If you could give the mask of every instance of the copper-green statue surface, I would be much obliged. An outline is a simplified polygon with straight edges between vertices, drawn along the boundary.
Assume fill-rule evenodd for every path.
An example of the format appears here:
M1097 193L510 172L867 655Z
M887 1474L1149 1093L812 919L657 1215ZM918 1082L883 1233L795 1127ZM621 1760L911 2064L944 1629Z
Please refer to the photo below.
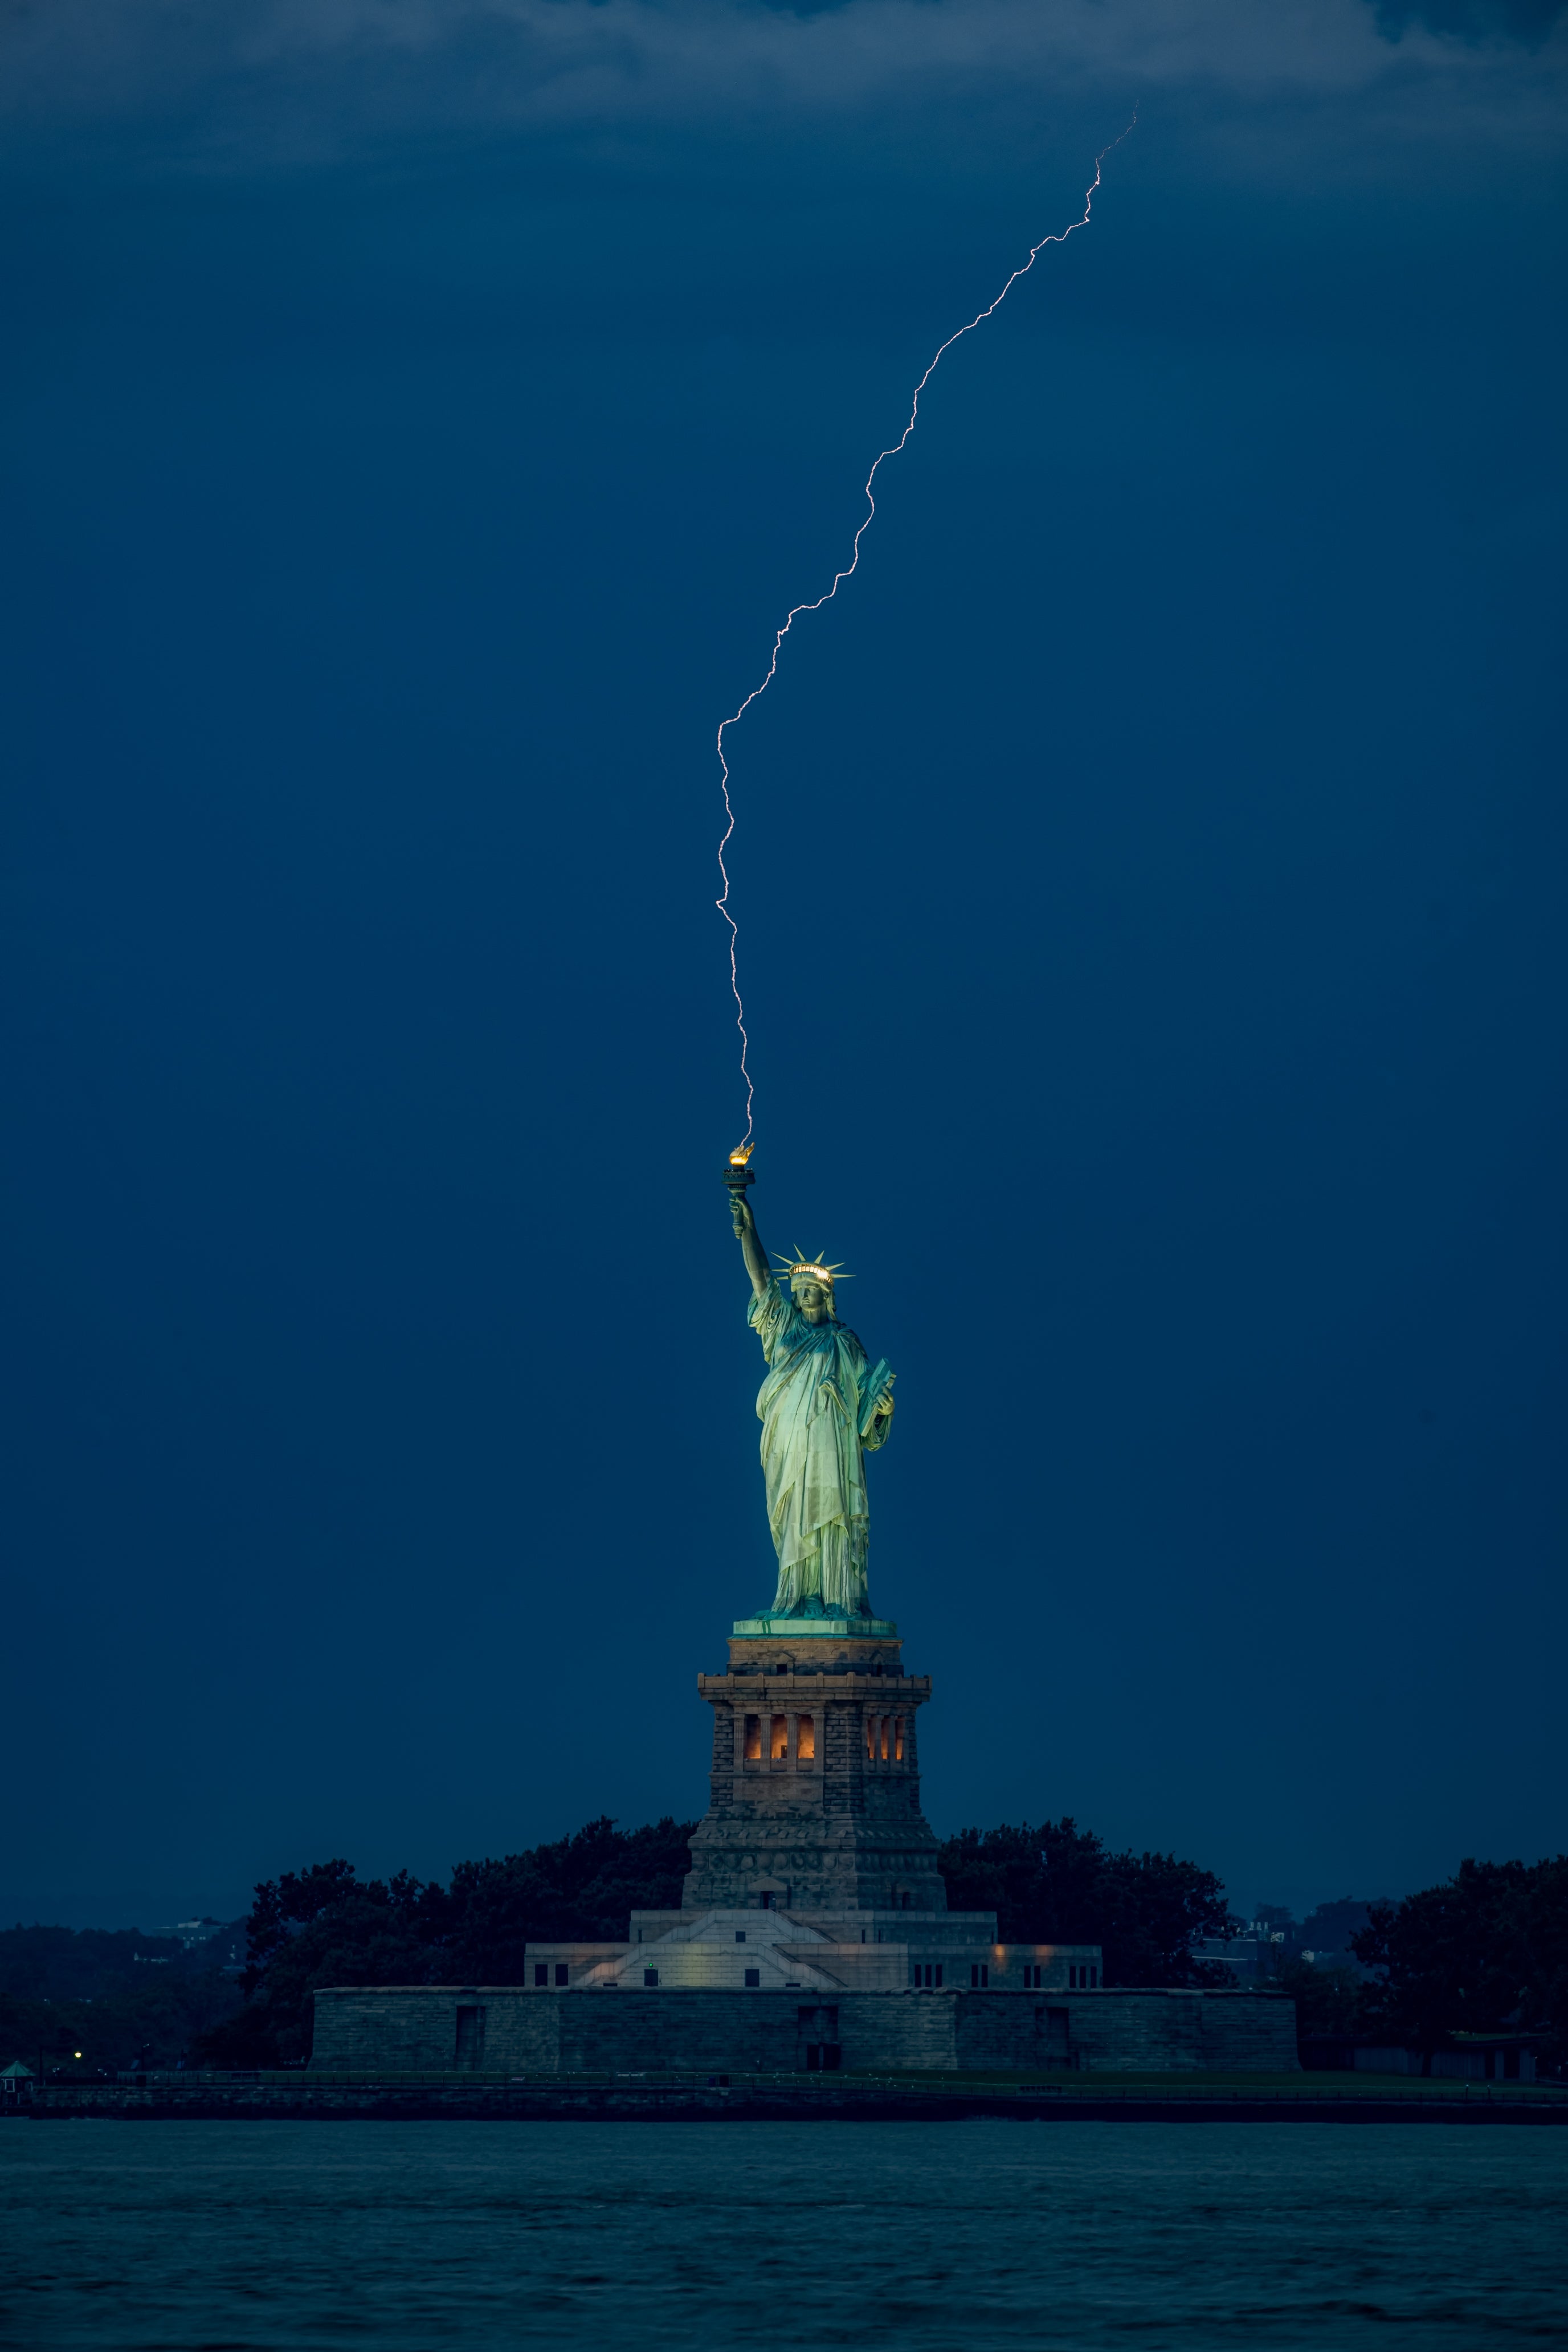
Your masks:
M835 1316L832 1271L805 1263L791 1273L788 1295L770 1272L745 1194L731 1193L734 1224L753 1292L747 1317L760 1339L769 1369L757 1400L769 1523L778 1559L778 1585L769 1615L855 1619L872 1616L868 1590L868 1509L863 1456L886 1443L893 1411L891 1379L884 1362L870 1370L861 1340Z

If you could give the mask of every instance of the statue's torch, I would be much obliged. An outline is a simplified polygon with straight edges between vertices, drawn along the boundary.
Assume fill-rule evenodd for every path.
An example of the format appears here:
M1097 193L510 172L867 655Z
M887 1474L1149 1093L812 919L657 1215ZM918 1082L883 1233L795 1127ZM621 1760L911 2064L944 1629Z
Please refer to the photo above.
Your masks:
M748 1165L754 1147L754 1142L749 1140L731 1152L725 1167L725 1182L731 1194L732 1204L737 1205L744 1200L746 1190L754 1181L754 1174Z

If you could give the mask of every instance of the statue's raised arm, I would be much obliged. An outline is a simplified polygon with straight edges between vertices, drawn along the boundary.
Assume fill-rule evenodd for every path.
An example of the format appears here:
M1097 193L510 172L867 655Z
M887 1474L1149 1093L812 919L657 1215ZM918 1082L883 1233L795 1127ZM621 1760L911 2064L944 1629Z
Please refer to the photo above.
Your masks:
M760 1298L765 1294L771 1277L765 1254L757 1233L754 1217L745 1192L737 1189L731 1191L733 1230L742 1245L742 1256L755 1296Z

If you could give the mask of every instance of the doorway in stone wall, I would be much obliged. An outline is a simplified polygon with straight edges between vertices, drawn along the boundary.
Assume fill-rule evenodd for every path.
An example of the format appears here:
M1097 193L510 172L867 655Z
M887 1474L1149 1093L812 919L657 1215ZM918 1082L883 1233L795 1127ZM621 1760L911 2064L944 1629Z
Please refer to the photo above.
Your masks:
M816 2072L840 2070L842 2051L837 2006L831 2004L803 2005L797 2011L797 2070Z
M459 2006L456 2012L455 2065L458 2069L477 2069L482 2067L484 2050L485 2010L478 2006Z
M1069 2068L1073 2063L1069 2041L1069 2012L1066 2008L1040 2007L1036 2010L1037 2031L1045 2064L1049 2068Z

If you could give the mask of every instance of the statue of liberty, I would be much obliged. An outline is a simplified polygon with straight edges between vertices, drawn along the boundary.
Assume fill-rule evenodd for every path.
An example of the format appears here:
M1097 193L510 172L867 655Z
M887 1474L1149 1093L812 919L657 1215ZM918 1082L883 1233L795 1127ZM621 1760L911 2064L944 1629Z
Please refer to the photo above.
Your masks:
M768 1516L780 1570L770 1616L870 1618L868 1575L868 1510L863 1456L885 1444L893 1413L892 1379L884 1360L871 1371L862 1342L835 1315L834 1285L842 1268L799 1257L780 1264L789 1296L769 1268L744 1191L731 1186L733 1223L753 1292L747 1317L761 1341L769 1370L757 1400Z

